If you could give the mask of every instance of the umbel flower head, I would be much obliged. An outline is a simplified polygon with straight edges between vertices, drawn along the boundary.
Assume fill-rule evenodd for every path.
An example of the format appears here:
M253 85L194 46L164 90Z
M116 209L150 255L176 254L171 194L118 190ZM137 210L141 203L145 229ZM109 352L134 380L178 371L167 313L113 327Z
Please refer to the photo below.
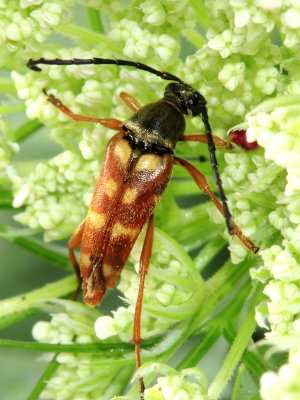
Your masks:
M43 233L45 242L68 238L85 216L108 141L114 133L100 126L86 123L77 124L50 104L43 93L45 88L75 113L126 120L131 114L119 98L120 91L128 92L144 105L161 98L165 83L147 72L113 66L77 65L43 65L40 73L24 68L28 58L128 58L177 75L201 92L207 100L210 121L214 135L225 137L227 132L243 130L249 143L258 142L259 149L247 153L237 146L231 151L219 151L218 156L224 187L234 219L245 235L261 248L260 254L252 257L236 237L229 237L223 219L215 208L204 201L194 206L188 201L199 189L175 166L172 180L156 212L156 232L149 276L146 281L142 320L142 360L148 363L137 372L146 379L146 400L218 399L241 361L234 387L235 397L243 399L242 385L264 400L300 399L298 357L299 353L300 233L300 72L299 65L300 35L300 6L298 0L227 0L207 0L198 4L189 0L137 1L121 1L90 0L86 2L43 0L1 0L0 5L0 23L1 63L10 73L19 97L25 103L27 117L49 127L49 137L62 147L61 153L41 161L36 154L26 168L13 159L25 134L17 134L5 123L0 126L0 193L9 193L18 212L15 219L35 232ZM117 285L121 293L122 304L109 315L66 301L53 308L50 322L38 322L33 330L35 340L52 344L75 344L77 353L61 352L57 357L58 368L48 379L42 397L52 399L111 399L122 394L125 399L139 398L137 385L128 385L135 369L134 351L126 347L132 336L132 327L138 284L138 267L143 238L141 234ZM255 317L258 325L268 330L265 337L275 350L286 351L289 357L280 367L251 348L246 349L255 328ZM213 181L211 171L207 158L205 146L193 143L179 143L176 150L179 156L187 157ZM198 364L205 355L217 364L214 380L208 382ZM89 15L89 29L73 24L74 3ZM227 355L217 362L215 348L221 335L232 345ZM45 41L54 33L72 38L74 47ZM202 133L203 129L199 117L187 121L187 133ZM215 257L225 245L225 240L229 242L230 260L219 263ZM28 302L28 308L46 308L47 288L34 304ZM212 278L207 266L211 263L221 268ZM97 344L99 348L88 353L84 348L85 344ZM190 348L181 346L191 337ZM175 369L165 365L172 358Z

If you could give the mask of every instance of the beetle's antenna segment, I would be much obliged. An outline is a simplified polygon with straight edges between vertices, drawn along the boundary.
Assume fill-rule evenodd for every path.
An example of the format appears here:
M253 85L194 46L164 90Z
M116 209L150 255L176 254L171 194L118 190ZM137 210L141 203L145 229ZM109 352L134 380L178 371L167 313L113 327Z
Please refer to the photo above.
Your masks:
M86 65L91 64L100 65L107 64L125 66L129 66L152 73L164 80L170 80L175 81L179 83L184 83L181 79L174 75L170 73L164 71L160 71L153 68L143 63L120 59L90 58L92 59L78 59L76 58L68 60L58 59L46 59L42 57L42 58L34 60L33 58L28 60L27 67L35 71L41 71L41 68L37 66L38 64L51 65Z
M215 183L217 187L221 202L223 207L225 219L229 234L234 235L234 227L232 222L232 218L227 202L227 198L224 191L218 168L218 164L215 151L216 149L213 140L212 133L208 118L207 110L205 105L203 105L200 112L205 129L205 131L207 138L208 147L212 169L214 177Z

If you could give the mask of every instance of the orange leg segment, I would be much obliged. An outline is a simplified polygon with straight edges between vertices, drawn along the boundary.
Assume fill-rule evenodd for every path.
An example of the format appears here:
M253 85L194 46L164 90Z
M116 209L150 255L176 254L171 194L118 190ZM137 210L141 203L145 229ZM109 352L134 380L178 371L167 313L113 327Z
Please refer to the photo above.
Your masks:
M139 274L140 280L136 306L135 311L134 323L133 332L133 337L132 341L135 345L136 363L138 369L141 365L140 349L141 337L141 317L142 305L144 289L145 279L148 272L152 251L153 240L154 232L154 217L152 214L149 220L140 260ZM139 378L140 391L143 396L145 388L143 378Z
M204 193L208 195L220 212L224 217L224 211L222 205L213 193L205 177L202 173L186 160L176 157L174 157L175 164L180 165L186 169L191 175L195 182ZM246 247L254 253L258 253L259 249L255 244L251 242L251 240L244 236L239 227L232 221L234 229L234 233Z
M183 135L180 140L181 141L198 141L204 143L208 143L207 136L204 134L194 134L192 135ZM232 149L232 145L224 139L217 136L212 136L215 146L223 147L223 148L228 150L231 149Z
M84 229L85 223L85 219L76 229L75 231L69 240L68 244L69 248L69 257L75 272L77 279L78 284L76 289L72 296L72 300L76 300L81 289L82 283L82 279L80 275L80 268L77 260L75 254L74 250L80 246L81 244Z
M130 95L129 94L125 92L121 92L119 96L120 96L121 100L133 111L136 112L142 107L138 101Z
M124 124L123 122L116 119L110 118L96 118L73 113L70 109L63 104L60 100L53 95L48 93L45 88L43 91L46 96L47 96L47 100L51 103L62 112L67 115L76 122L86 122L99 123L104 126L110 129L116 130L117 131L121 131Z

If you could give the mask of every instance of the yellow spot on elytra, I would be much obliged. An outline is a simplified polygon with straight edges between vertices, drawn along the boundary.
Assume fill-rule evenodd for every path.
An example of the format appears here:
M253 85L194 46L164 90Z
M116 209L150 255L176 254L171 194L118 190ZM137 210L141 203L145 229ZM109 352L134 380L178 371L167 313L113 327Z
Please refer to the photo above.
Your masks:
M81 260L81 264L85 266L86 266L90 265L91 261L90 260L90 255L89 253L85 253L81 252L80 258Z
M155 154L148 154L141 156L136 165L135 168L136 171L149 170L155 170L161 163L161 157Z
M109 276L113 275L114 270L113 269L111 266L112 265L106 264L104 264L103 267L103 276L106 278L111 277Z
M130 158L131 152L132 151L128 141L124 139L121 139L116 145L114 150L116 155L121 163L121 164L125 166Z
M97 213L91 210L89 210L86 223L91 225L95 228L99 229L103 226L105 222L105 218L104 214L100 213Z
M129 236L134 238L139 232L139 228L129 228L120 223L115 223L112 229L112 237L115 238L116 238L123 235L125 236Z
M114 179L110 178L106 183L105 187L106 193L109 197L113 197L116 192L118 188L118 184L117 183Z
M122 201L125 204L129 204L135 201L136 198L138 194L137 190L134 188L127 188L125 191Z

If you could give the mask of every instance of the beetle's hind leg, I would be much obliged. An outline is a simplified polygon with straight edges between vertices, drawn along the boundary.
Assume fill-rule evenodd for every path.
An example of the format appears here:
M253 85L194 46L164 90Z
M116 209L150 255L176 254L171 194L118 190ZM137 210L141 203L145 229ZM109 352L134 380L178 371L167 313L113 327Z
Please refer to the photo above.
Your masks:
M76 122L86 122L99 123L104 126L110 129L116 130L117 131L121 131L124 124L123 122L116 119L110 118L96 118L73 113L70 109L66 106L57 98L52 94L49 94L46 89L43 89L44 94L47 96L47 100L51 103L62 112L68 116Z
M121 92L119 95L121 99L132 111L136 112L142 107L140 103L134 98L132 96L125 92Z
M153 213L149 220L140 259L139 275L140 279L139 284L139 288L136 305L135 312L133 331L133 337L132 341L135 345L136 363L138 369L141 365L140 349L141 337L141 317L142 305L144 289L145 279L148 272L152 251L153 240L154 232L154 218ZM143 396L145 388L144 382L143 381L143 377L139 378L140 391Z
M69 257L75 272L77 280L77 287L74 292L72 296L72 300L76 300L81 289L82 283L82 279L80 273L80 267L76 257L75 254L74 250L80 246L81 244L83 233L84 231L85 221L84 219L76 229L73 234L69 240L68 244L69 248Z

